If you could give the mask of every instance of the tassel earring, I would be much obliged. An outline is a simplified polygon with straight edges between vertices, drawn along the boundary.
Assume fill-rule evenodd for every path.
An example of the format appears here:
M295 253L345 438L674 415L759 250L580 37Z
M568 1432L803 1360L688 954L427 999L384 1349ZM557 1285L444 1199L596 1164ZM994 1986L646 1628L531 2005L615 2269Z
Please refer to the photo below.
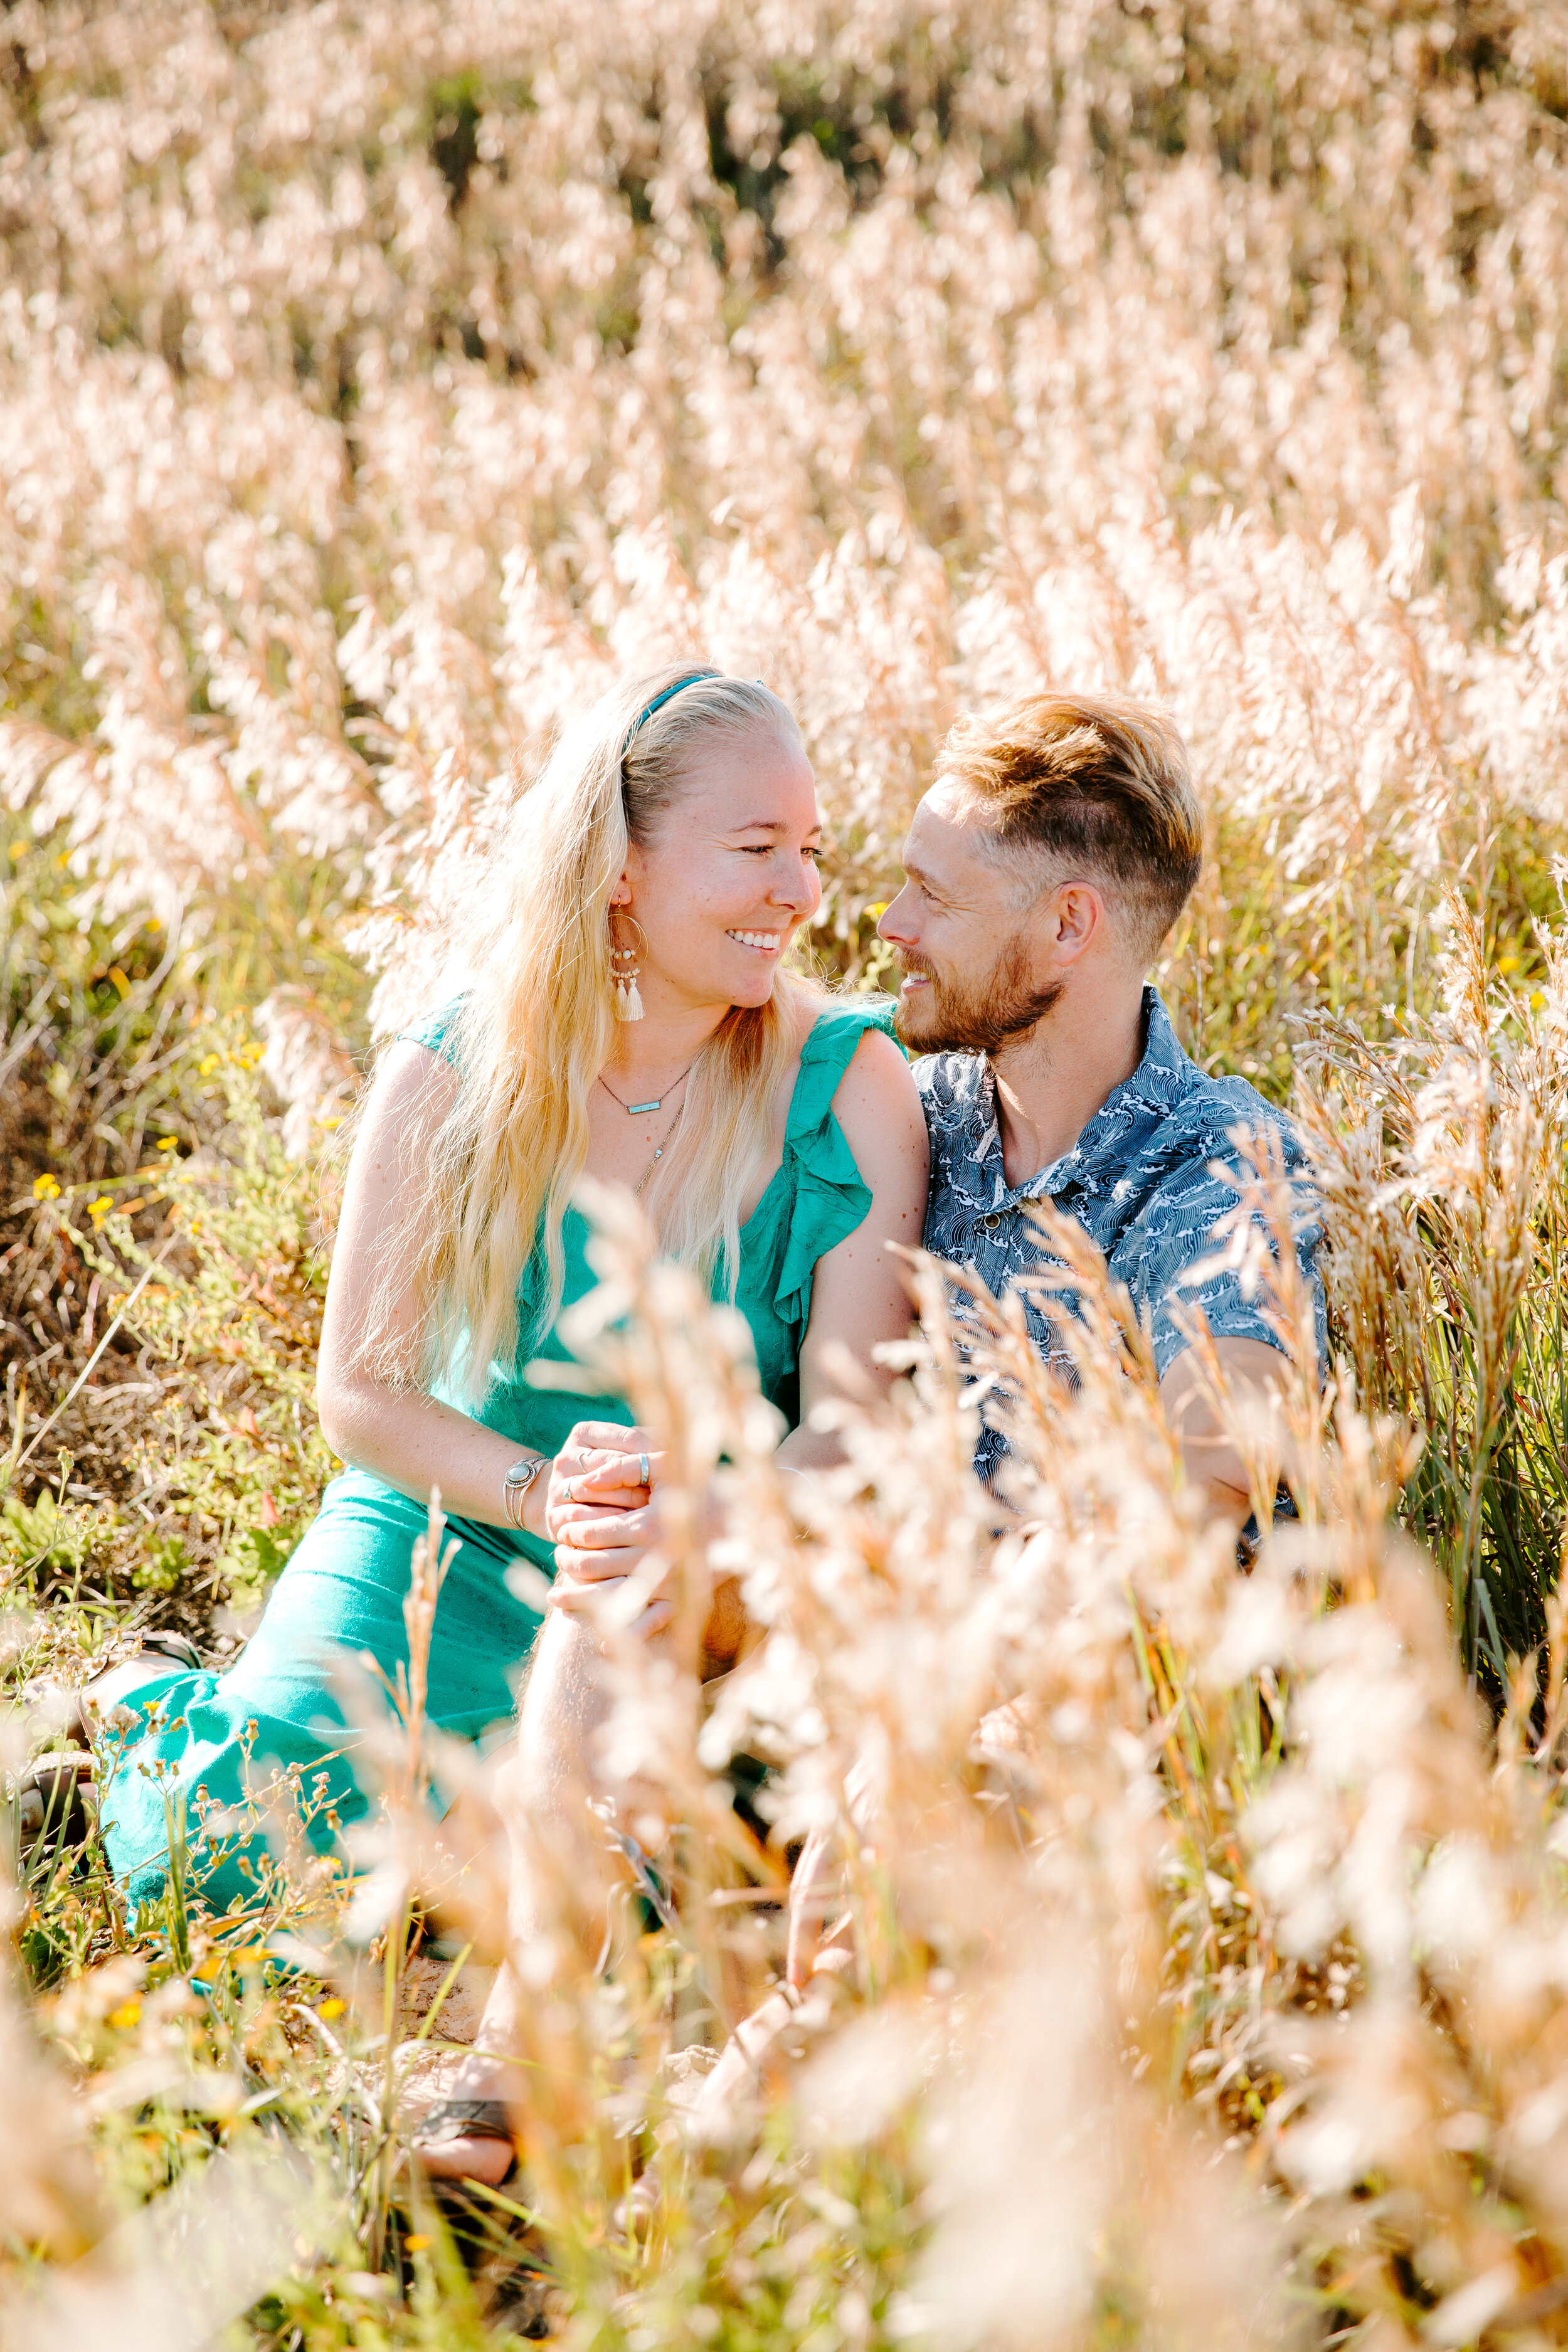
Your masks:
M644 1018L644 1009L637 985L640 970L635 950L616 943L612 930L611 961L616 1018L624 1023L637 1022Z

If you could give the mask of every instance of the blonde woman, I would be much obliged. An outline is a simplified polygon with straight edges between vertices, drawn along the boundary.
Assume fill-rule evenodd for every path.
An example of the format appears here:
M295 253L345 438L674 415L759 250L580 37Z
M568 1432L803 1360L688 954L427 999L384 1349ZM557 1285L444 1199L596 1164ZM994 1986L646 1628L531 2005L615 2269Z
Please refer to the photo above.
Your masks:
M561 1311L593 1285L573 1190L584 1173L638 1194L670 1256L697 1267L750 1321L763 1389L792 1424L782 1453L804 1467L828 1451L803 1424L824 1387L823 1350L844 1342L862 1362L908 1322L892 1244L919 1242L926 1189L926 1132L912 1077L868 1007L834 1001L785 961L818 906L820 825L812 772L791 712L763 686L689 667L616 688L571 727L513 813L474 916L468 991L386 1051L362 1114L333 1259L319 1370L321 1423L346 1467L286 1568L248 1649L226 1675L197 1674L149 1648L89 1696L88 1715L141 1726L102 1794L106 1846L132 1899L157 1895L166 1878L172 1802L195 1843L206 1810L233 1806L272 1765L301 1767L320 1843L366 1809L331 1680L334 1654L368 1652L388 1675L407 1657L402 1603L431 1487L438 1486L458 1549L442 1591L430 1654L428 1715L447 1732L476 1739L508 1718L540 1621L507 1587L520 1551L549 1573L576 1558L587 1580L611 1572L647 1517L641 1458L595 1452L631 1415L613 1402L526 1382L531 1359L567 1360L555 1330ZM216 1907L245 1895L252 1875L243 1849L207 1848L204 1897ZM629 1535L605 1546L614 1506Z

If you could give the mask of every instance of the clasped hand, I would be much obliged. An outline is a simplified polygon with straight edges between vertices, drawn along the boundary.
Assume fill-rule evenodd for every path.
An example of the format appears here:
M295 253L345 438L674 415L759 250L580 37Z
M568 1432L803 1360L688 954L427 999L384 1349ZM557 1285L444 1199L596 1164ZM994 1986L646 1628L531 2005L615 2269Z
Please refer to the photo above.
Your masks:
M585 1422L576 1424L551 1467L544 1515L547 1535L554 1546L556 1574L549 1606L568 1615L591 1619L605 1600L609 1588L630 1578L660 1538L659 1490L666 1459L656 1448L649 1432L622 1424ZM657 1589L631 1629L647 1638L663 1629L672 1614L672 1602Z

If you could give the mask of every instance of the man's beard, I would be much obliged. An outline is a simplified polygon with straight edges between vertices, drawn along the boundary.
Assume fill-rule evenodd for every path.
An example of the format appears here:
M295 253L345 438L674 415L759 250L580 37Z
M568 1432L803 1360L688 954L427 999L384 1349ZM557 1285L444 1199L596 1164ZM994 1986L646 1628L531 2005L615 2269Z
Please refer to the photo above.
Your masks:
M903 955L904 969L928 977L928 992L911 1000L900 994L895 1017L895 1030L902 1045L916 1054L963 1052L992 1055L1011 1039L1028 1032L1052 1010L1065 985L1058 981L1042 989L1031 987L1026 975L1027 953L1023 940L1012 939L987 974L967 982L957 974L941 979L930 964Z

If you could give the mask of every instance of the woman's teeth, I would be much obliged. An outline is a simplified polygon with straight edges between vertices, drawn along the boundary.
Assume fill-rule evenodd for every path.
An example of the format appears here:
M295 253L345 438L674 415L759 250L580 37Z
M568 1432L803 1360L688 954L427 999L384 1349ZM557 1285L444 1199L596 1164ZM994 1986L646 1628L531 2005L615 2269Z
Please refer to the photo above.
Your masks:
M782 934L749 931L731 930L727 935L743 946L771 951L778 946Z

